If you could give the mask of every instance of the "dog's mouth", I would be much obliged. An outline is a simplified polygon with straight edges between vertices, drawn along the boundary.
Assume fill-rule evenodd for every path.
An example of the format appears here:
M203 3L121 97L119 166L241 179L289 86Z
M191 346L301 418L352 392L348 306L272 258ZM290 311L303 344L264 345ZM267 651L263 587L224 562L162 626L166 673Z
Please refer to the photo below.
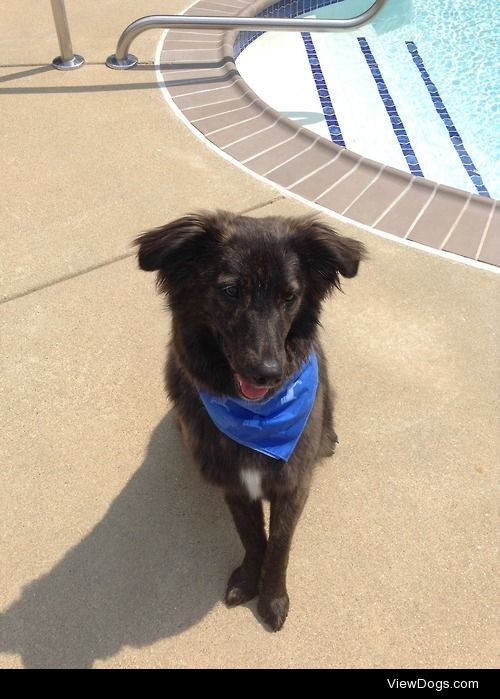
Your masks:
M271 390L271 387L252 384L236 373L235 377L238 388L242 396L246 399L255 401L263 399Z

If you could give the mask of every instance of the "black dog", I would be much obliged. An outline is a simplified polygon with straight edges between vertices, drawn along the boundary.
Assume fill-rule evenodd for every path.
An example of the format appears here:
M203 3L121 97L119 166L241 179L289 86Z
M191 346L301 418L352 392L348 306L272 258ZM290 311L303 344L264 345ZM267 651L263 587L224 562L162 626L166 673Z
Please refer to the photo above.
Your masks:
M222 488L245 550L243 562L230 576L226 594L227 605L238 605L259 594L258 612L274 631L282 627L290 607L286 587L286 573L292 536L308 495L313 468L319 458L333 454L337 439L333 428L332 403L325 358L317 336L321 303L334 288L340 288L339 275L354 277L365 250L360 242L341 236L313 216L297 218L268 217L260 219L220 212L189 215L138 237L140 269L158 272L157 282L160 291L168 296L173 322L173 336L166 367L166 388L173 402L183 437L205 479ZM265 532L262 497L271 502L269 539Z

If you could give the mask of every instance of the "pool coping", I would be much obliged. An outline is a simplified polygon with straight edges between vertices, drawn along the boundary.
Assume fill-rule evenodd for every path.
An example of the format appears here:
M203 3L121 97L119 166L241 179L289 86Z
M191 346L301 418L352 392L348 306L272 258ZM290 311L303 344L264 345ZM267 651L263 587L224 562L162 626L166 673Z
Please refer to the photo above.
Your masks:
M289 120L264 102L245 82L236 68L234 46L240 31L171 29L167 32L160 51L160 70L164 85L175 105L191 125L224 154L242 164L245 168L296 195L377 232L489 265L500 267L500 210L496 200L473 194L408 173L364 157L338 145ZM267 0L250 3L246 0L201 0L184 11L185 15L255 16L273 4Z

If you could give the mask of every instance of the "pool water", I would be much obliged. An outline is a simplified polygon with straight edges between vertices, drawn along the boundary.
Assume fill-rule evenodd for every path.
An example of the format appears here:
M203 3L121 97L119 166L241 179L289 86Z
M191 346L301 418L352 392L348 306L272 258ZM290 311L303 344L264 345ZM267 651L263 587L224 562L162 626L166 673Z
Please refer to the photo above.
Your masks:
M265 101L283 114L319 134L364 156L429 179L484 196L500 198L500 126L499 119L500 73L500 9L497 0L389 0L371 24L349 31L311 34L267 32L247 46L237 59L237 67L246 82ZM330 18L353 17L372 5L371 0L338 0L334 4L306 13L307 17Z

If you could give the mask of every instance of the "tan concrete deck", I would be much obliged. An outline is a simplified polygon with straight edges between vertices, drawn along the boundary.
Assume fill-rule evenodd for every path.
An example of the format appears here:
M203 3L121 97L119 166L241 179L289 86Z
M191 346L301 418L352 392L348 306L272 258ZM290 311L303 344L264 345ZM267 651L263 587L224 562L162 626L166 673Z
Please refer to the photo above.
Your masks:
M58 52L48 1L25 0L0 4L0 151L2 155L1 217L0 410L2 414L0 492L0 667L498 667L496 487L500 457L500 277L338 225L367 244L372 258L324 311L324 334L337 394L338 454L321 466L294 543L289 580L291 614L282 632L269 634L256 619L254 603L228 611L221 601L226 579L241 556L240 544L219 495L201 482L182 449L162 388L162 367L169 326L151 276L138 272L129 243L142 230L199 207L224 207L257 215L305 211L301 205L229 164L195 138L165 104L149 64L131 72L112 72L102 65L123 26L139 15L181 10L183 2L67 0L75 50L90 64L75 72L57 72L46 65ZM150 32L133 47L142 60L152 61L159 36Z

